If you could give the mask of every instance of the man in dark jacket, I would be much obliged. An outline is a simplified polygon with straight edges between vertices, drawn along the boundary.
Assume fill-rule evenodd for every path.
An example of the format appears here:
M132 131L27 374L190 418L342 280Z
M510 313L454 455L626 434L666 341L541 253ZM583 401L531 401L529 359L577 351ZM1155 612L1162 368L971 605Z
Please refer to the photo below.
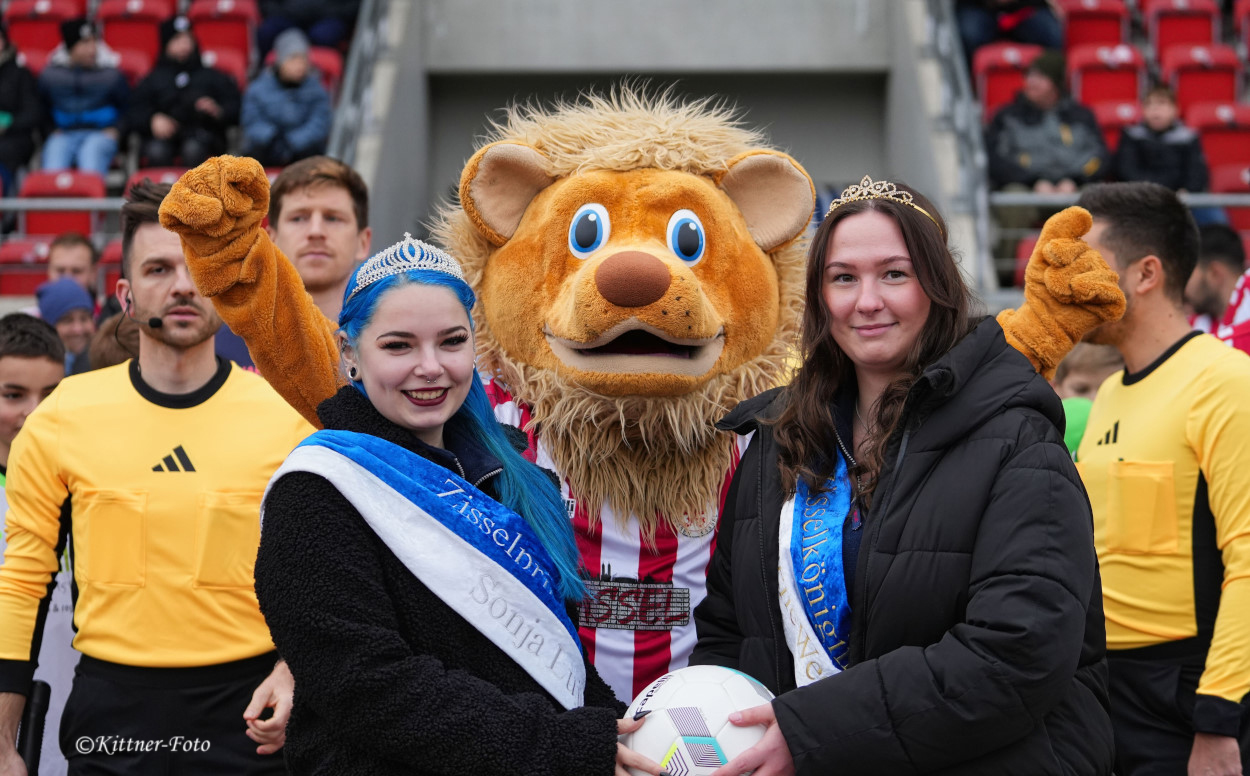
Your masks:
M183 166L193 167L211 157L225 152L227 145L226 130L239 122L240 94L234 79L222 72L203 64L190 22L184 15L164 21L160 27L162 54L152 71L138 84L131 101L128 123L141 137L143 162L148 166L172 166L179 157Z
M873 506L863 518L859 550L846 584L852 615L848 668L798 689L779 604L779 519L786 501L777 467L779 447L765 418L774 417L779 405L776 390L742 403L718 427L754 435L725 501L705 599L694 612L700 638L690 663L723 665L752 675L780 695L772 705L797 773L1054 774L1110 774L1112 754L1102 602L1087 499L1062 441L1063 410L1052 389L1006 341L999 325L988 318L923 373L912 388L880 473ZM844 394L839 400L840 436L850 440L856 397Z
M1108 153L1099 126L1091 111L1071 99L1064 91L1065 59L1058 51L1048 51L1039 56L1028 68L1023 87L1014 100L997 113L985 132L991 186L996 189L1011 185L1028 187L1040 193L1075 192L1079 186L1104 177L1108 164Z
M0 195L10 194L17 171L29 162L34 150L36 132L43 120L42 106L39 99L35 80L28 69L17 60L17 51L9 39L7 28L0 20Z
M54 130L48 138L43 150L43 170L58 170L72 167L106 176L117 148L128 97L128 87L124 76L118 68L119 57L98 40L94 26L85 17L64 22L61 27L63 45L54 51L39 80L40 90L50 110Z

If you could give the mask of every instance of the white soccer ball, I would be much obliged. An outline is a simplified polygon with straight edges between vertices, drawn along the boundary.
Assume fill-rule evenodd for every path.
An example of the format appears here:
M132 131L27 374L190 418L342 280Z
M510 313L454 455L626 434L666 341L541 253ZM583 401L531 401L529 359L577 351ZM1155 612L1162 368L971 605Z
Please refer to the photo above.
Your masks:
M690 666L664 675L653 682L636 697L626 713L626 719L650 711L640 729L619 739L625 746L659 763L673 776L706 776L760 741L765 731L764 725L741 727L728 722L729 714L770 702L774 695L756 680L736 670L715 666ZM645 776L642 772L632 769L633 776Z

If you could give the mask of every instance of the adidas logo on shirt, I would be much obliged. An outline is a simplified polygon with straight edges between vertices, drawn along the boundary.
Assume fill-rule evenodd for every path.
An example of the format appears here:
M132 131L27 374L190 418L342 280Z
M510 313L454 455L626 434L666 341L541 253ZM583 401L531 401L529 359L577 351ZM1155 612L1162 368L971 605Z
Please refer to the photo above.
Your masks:
M1119 421L1116 421L1111 429L1107 431L1104 437L1096 442L1097 446L1114 444L1118 442L1118 437Z
M174 448L171 455L166 455L161 462L151 468L153 472L196 472L195 468L183 447L180 445Z

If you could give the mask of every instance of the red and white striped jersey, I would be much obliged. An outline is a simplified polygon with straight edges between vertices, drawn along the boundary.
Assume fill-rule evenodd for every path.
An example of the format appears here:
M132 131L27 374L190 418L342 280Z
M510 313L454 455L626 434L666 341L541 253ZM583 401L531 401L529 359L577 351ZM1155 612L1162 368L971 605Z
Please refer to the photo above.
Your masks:
M580 638L594 666L620 699L628 702L659 676L687 665L696 637L692 611L706 596L706 577L716 539L715 516L719 515L732 476L750 437L736 437L736 446L716 503L708 505L712 518L704 529L676 532L662 520L651 546L644 541L636 518L622 521L606 505L594 525L564 480L561 490L571 517L584 568L590 573L589 594L578 616ZM530 410L501 388L485 384L498 421L524 429L530 418ZM527 457L546 469L557 470L541 440L530 430Z
M1229 297L1229 306L1224 308L1224 316L1217 322L1208 315L1196 315L1189 322L1195 329L1218 336L1221 340L1228 341L1235 326L1239 326L1250 320L1250 270L1246 270L1238 280L1238 285L1233 286L1233 293Z

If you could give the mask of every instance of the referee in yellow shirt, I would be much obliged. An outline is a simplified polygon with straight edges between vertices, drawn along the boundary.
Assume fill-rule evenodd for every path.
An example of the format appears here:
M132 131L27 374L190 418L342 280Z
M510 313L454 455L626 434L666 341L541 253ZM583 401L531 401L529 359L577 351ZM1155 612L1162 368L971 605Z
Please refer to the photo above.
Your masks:
M290 674L277 657L254 594L252 573L259 540L259 504L269 476L311 429L261 378L214 356L214 335L222 321L190 281L178 237L158 224L158 208L169 186L135 185L122 211L124 274L116 291L125 313L137 321L141 331L138 359L64 380L28 419L13 445L8 472L8 544L0 574L0 776L25 773L14 749L15 731L31 681L52 579L62 547L69 543L75 590L75 647L83 654L62 719L60 740L71 774L275 774L284 772L281 753L293 686Z
M1128 305L1123 319L1094 330L1086 339L1117 347L1126 368L1107 379L1097 393L1076 458L1093 508L1095 541L1102 579L1117 776L1235 776L1250 771L1250 715L1246 702L1250 679L1250 357L1207 335L1191 331L1182 307L1183 290L1198 256L1198 232L1191 216L1173 192L1154 183L1121 183L1088 187L1078 201L1093 215L1093 227L1085 238L1119 274Z

